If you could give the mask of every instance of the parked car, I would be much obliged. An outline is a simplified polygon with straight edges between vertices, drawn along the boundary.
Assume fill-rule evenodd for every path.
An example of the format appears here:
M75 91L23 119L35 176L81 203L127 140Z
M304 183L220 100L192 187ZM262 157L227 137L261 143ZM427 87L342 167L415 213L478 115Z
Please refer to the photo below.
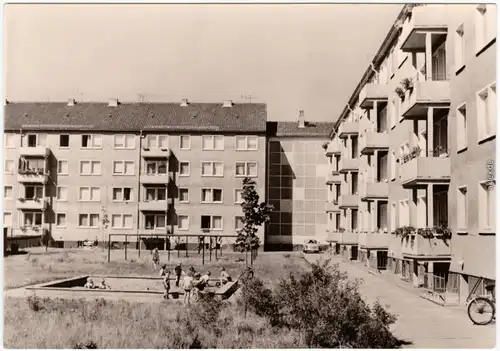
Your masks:
M312 239L307 241L306 240L303 250L304 253L319 253L320 251L320 246L318 242L319 241L313 240Z

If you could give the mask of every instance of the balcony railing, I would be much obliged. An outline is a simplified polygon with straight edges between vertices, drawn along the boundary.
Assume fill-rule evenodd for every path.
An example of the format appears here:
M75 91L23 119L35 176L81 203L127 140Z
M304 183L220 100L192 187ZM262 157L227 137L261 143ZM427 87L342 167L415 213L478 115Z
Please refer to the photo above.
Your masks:
M401 165L401 174L400 179L403 186L409 186L432 183L449 183L451 178L451 166L450 157L416 157Z
M340 154L341 152L341 145L339 141L337 140L331 140L328 144L328 146L325 152L327 156Z
M374 101L387 101L388 97L388 93L389 89L387 84L373 83L367 83L360 92L359 96L360 106L362 108L373 108Z
M153 148L143 147L141 153L143 158L152 158L150 157L157 158L161 158L165 157L166 158L170 157L170 149L166 148L167 147L161 148Z
M345 138L351 135L358 135L359 131L359 122L357 121L353 122L349 121L345 121L343 122L342 122L339 128L339 137L341 138Z
M361 134L359 138L359 145L360 153L366 155L373 154L375 150L389 150L389 139L388 132L384 132L366 131Z
M169 199L165 200L159 201L142 201L139 203L139 207L140 211L156 211L160 212L163 211L167 211L169 202Z
M325 208L326 212L339 212L340 210L337 204L332 201L333 202L327 202Z
M326 184L337 184L341 182L341 176L339 174L333 175L335 174L329 174L327 175Z
M403 255L410 258L427 257L436 257L447 258L451 256L451 249L450 240L444 240L441 238L425 238L422 236L417 234L413 234L405 237L401 239L402 251Z
M168 173L142 173L140 177L140 182L143 184L164 184L169 182L169 177Z
M357 171L359 168L359 159L355 158L341 157L339 164L339 171L340 173L344 173L350 171Z
M388 199L388 190L389 188L388 181L381 182L373 181L366 181L363 186L360 186L359 195L362 201L367 201L379 199Z
M340 196L339 201L339 207L342 208L357 208L359 204L359 195L351 194L353 195L344 195Z
M21 148L20 146L20 156L42 157L44 157L49 156L50 152L49 148L43 146L39 146L33 147L22 146Z
M49 172L44 172L46 171L42 168L38 168L40 169L19 169L18 172L18 182L23 183L39 183L46 184L48 180L49 176Z
M340 233L338 242L339 244L348 245L358 245L360 232L345 231Z
M427 289L429 289L437 293L445 293L447 284L446 278L445 276L441 276L435 275L432 273L424 273L423 282L423 287Z
M390 235L388 233L378 232L374 232L370 233L359 233L359 244L361 248L374 249L387 249L389 245L389 239Z
M17 209L24 210L39 210L43 211L46 210L48 203L46 199L42 198L32 198L30 199L21 198L17 199L16 204Z

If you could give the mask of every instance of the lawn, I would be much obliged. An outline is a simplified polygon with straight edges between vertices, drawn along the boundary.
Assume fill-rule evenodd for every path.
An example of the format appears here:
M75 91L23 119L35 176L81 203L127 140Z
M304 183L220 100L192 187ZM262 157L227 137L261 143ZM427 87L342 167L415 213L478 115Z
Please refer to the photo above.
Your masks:
M16 298L6 298L4 306L4 345L8 348L73 348L78 343L93 341L100 348L188 348L194 340L187 340L185 335L179 335L179 315L185 312L185 307L179 302L171 302L148 304L134 303L122 301L66 301L54 299L39 302L42 309L38 311L24 299ZM4 284L7 289L86 274L133 275L154 276L149 252L143 252L140 259L134 251L130 252L129 261L124 261L122 253L113 252L113 262L107 263L107 252L101 249L89 250L75 250L51 249L46 253L44 249L32 249L28 255L18 255L4 258ZM224 348L270 348L292 347L293 338L285 335L276 336L262 319L250 314L246 322L234 305L230 305L223 311L227 316L227 327L247 331L236 335L229 334L222 337L205 337L205 346ZM299 253L260 253L254 265L255 274L272 286L289 273L305 271L309 266ZM163 252L161 260L173 267L180 260L186 270L191 265L198 271L211 270L216 277L223 265L234 277L244 268L243 255L227 252L216 262L213 256L211 261L202 266L200 257L184 258L181 251L181 257L177 259L177 254L172 254L170 264Z

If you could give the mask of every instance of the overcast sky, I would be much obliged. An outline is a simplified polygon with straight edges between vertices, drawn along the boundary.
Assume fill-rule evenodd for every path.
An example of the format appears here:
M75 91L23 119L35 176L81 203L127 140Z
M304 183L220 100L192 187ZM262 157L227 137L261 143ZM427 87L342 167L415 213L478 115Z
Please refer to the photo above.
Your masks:
M296 120L299 110L304 108L307 120L330 121L336 119L403 5L364 5L333 4L329 5L5 5L5 40L6 98L12 101L65 101L69 98L85 101L104 101L114 96L123 101L138 101L138 94L143 94L146 101L179 101L185 97L194 102L242 101L241 95L252 95L252 101L268 103L268 120Z

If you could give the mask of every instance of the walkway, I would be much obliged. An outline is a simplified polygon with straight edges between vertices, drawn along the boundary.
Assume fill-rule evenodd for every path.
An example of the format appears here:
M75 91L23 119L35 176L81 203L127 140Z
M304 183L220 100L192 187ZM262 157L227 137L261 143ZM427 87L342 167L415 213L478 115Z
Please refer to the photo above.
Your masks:
M443 307L421 298L417 294L413 294L387 281L379 276L373 275L358 265L344 262L338 257L333 257L331 263L339 263L341 271L346 271L350 279L360 278L364 281L360 288L361 293L368 303L372 303L378 299L382 305L389 305L389 311L398 315L398 319L392 329L394 334L400 338L414 342L406 348L428 348L432 349L441 348L459 348L466 349L495 348L495 335L496 331L494 325L484 326L474 326L468 318L465 308L449 308ZM317 262L322 259L323 255L304 255L309 262Z

